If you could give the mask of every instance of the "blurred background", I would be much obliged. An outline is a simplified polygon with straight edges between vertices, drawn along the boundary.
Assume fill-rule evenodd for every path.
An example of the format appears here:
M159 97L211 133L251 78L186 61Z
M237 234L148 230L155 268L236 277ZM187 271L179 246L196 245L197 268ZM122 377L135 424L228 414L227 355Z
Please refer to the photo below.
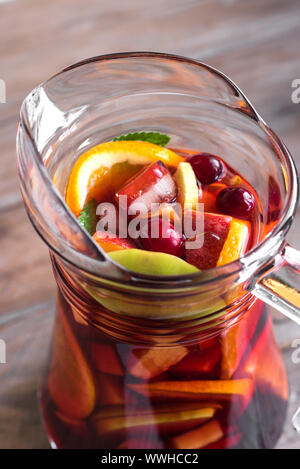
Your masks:
M25 214L17 182L15 164L15 136L21 102L31 89L61 69L84 58L112 52L143 50L175 53L201 60L225 72L239 85L263 117L285 142L300 169L300 104L292 101L293 81L300 78L300 0L63 0L0 0L0 140L0 338L6 342L6 363L0 363L0 448L48 448L48 443L40 421L36 393L40 371L47 356L54 306L55 292L47 249L34 232ZM276 335L284 355L291 383L291 402L284 433L278 444L278 448L300 448L300 436L292 429L291 416L300 404L300 364L292 363L293 341L300 336L300 328L275 314ZM300 248L300 213L288 238L296 247Z

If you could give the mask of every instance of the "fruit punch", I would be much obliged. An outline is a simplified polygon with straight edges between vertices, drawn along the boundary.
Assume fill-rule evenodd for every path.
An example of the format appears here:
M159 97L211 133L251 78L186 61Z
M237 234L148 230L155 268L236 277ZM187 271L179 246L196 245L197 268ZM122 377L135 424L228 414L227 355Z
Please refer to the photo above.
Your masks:
M116 284L105 285L82 280L80 274L69 271L53 256L54 271L60 289L52 348L41 396L44 421L53 446L60 448L174 448L178 449L227 448L272 448L280 435L284 419L288 392L284 366L274 338L268 308L232 282L212 290L192 291L187 294L173 288L165 296L162 288L155 293L127 284L122 291ZM269 219L263 226L260 203L254 188L219 156L203 152L166 148L168 136L143 133L117 137L113 142L102 143L80 156L71 170L65 192L66 202L78 221L105 253L120 266L136 274L164 277L183 276L224 266L241 258L270 231L280 213L280 200L275 180L269 179Z

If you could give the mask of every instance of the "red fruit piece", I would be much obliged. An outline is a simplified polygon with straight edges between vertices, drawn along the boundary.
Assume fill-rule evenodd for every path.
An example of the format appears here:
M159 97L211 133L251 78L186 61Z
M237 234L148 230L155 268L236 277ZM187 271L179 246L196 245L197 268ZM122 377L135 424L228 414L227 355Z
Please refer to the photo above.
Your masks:
M115 195L116 202L119 204L119 208L130 211L130 215L135 215L137 211L143 210L148 211L151 209L151 204L155 203L170 202L176 197L176 185L171 175L162 162L156 162L144 168L124 185Z
M170 368L169 371L170 375L175 378L189 379L187 378L196 379L203 378L210 379L217 378L219 370L218 370L221 357L221 350L219 346L217 346L212 348L201 351L200 350L190 353L185 357L178 363Z
M95 386L93 376L88 363L85 357L69 323L62 310L60 310L56 318L53 339L52 352L48 380L48 388L51 396L55 404L65 416L74 419L79 419L87 417L93 411L95 403Z
M96 369L105 373L122 376L124 375L124 371L117 353L113 347L107 344L91 343L90 346L90 354Z
M162 218L150 218L148 222L144 226L141 231L141 236L140 240L143 247L146 250L161 252L168 254L174 255L178 257L182 257L184 252L184 248L183 239L182 235L178 232L170 222Z
M283 400L288 400L288 386L286 373L284 363L273 334L271 318L269 318L253 349L249 355L248 358L242 368L238 371L237 375L245 375L245 373L253 378L260 392L268 396L274 394Z
M113 235L111 235L106 232L98 231L93 235L93 239L100 245L105 252L110 252L120 250L128 249L132 249L136 248L135 244L131 241L127 239L121 238L117 236Z
M213 347L217 347L219 344L219 340L217 336L215 337L208 338L200 342L198 346L201 351L204 351Z
M204 213L203 243L202 247L194 249L190 242L190 237L185 244L186 252L186 261L202 270L224 265L234 261L243 255L246 251L250 236L250 222L239 220L228 216L208 213ZM197 216L202 217L202 212L190 211L186 215L191 217L196 224Z
M232 218L228 216L209 213L204 213L204 234L202 233L204 240L203 246L197 249L189 249L187 243L185 253L186 257L186 261L202 270L212 268L216 266L223 246L228 235ZM196 216L203 216L202 212L190 211L185 213L185 217L192 217L192 224L194 230L196 227Z

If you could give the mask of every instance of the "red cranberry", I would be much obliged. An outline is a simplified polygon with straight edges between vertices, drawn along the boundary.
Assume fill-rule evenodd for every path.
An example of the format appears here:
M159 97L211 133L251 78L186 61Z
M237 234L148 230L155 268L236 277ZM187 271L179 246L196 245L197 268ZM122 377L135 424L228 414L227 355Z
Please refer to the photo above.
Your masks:
M213 183L219 180L224 176L225 172L225 167L223 163L220 159L213 155L208 153L201 153L188 157L186 161L190 163L198 180L201 184L206 185Z
M217 196L216 203L218 210L225 214L240 218L246 219L253 211L255 207L255 198L251 191L247 189L240 187L236 186L234 187L227 187L220 191Z
M183 238L181 234L175 229L173 225L166 220L159 218L155 218L149 220L141 231L141 236L140 240L142 245L144 249L152 251L161 252L177 256L182 258L184 250Z

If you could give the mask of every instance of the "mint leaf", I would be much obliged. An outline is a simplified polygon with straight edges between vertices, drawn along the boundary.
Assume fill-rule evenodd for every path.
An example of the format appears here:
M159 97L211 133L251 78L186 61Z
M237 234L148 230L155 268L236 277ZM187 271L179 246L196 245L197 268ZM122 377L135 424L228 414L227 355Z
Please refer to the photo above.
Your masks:
M86 203L79 216L78 215L78 220L79 222L82 226L84 228L88 231L90 235L94 234L96 230L97 218L96 214L97 202L93 199L92 199Z
M112 141L123 141L121 140L131 141L135 140L148 142L151 143L164 147L166 145L170 142L170 138L168 135L157 133L159 132L137 132L133 133L130 133L126 135L123 135L119 137L115 137Z

